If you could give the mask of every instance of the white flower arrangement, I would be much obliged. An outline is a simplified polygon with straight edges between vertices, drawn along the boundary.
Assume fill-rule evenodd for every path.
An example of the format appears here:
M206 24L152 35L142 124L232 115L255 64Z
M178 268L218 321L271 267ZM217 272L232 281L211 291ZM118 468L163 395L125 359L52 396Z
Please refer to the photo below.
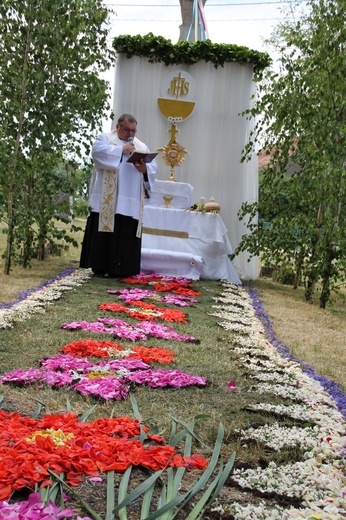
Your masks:
M252 331L252 330L251 326L245 326L239 323L233 323L232 321L226 320L228 321L218 322L218 324L226 330L235 334L250 335Z
M37 290L30 292L26 298L12 305L8 308L0 308L0 329L4 329L11 328L15 322L21 322L26 320L34 314L40 313L44 313L47 306L52 305L54 301L59 299L65 291L70 290L86 282L91 276L92 272L88 269L81 269L68 273L65 277L54 279L50 283L45 286L37 288Z
M228 320L234 323L238 323L242 324L246 326L251 326L253 320L244 316L244 315L235 314L233 315L228 312L230 311L218 306L214 306L212 307L218 309L218 311L216 312L209 312L208 315L217 317Z
M271 425L267 425L257 428L249 428L245 430L239 430L241 440L252 440L257 441L271 449L276 451L291 447L298 447L301 449L308 450L313 448L319 444L319 429L310 427L304 428L294 426L290 427L284 427L277 423Z
M236 469L231 478L245 490L253 490L259 493L272 493L279 498L291 497L302 501L302 508L286 508L268 505L264 499L260 505L235 503L229 506L218 505L214 510L222 513L231 513L236 520L245 520L278 519L282 520L299 519L336 520L346 517L346 464L344 455L346 448L346 424L332 396L324 390L320 383L304 373L299 363L284 357L266 338L264 328L257 317L249 295L245 289L233 286L231 282L223 282L224 292L213 301L222 305L211 306L216 310L209 314L225 320L217 323L232 334L231 338L235 345L233 350L239 356L238 360L251 374L250 378L259 382L249 389L259 394L274 394L297 404L275 405L264 403L253 404L249 409L277 415L283 415L302 422L301 426L283 427L278 423L236 431L243 443L251 440L262 444L275 451L296 447L302 450L302 461L279 466L274 462L270 462L267 468L245 469ZM307 422L310 426L302 425Z

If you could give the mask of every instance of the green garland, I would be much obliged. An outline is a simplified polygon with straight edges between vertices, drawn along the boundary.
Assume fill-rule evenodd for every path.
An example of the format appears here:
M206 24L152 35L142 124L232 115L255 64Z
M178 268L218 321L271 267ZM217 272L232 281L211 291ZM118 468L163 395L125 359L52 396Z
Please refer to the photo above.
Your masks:
M239 63L252 64L254 68L255 73L259 73L271 63L271 57L266 53L252 50L246 47L232 44L214 44L209 40L193 42L179 41L176 45L161 36L155 36L151 33L144 36L139 35L135 36L123 35L114 38L113 43L113 47L117 53L123 53L129 59L135 56L142 57L146 57L150 63L163 63L167 66L169 65L184 64L190 65L198 62L202 60L213 63L215 68L231 62Z

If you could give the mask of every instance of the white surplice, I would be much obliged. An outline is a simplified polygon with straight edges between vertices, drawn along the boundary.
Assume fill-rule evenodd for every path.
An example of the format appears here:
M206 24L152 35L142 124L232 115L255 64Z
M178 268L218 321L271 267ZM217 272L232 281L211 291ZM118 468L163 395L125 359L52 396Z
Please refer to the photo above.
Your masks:
M99 213L101 208L101 196L104 177L104 173L107 169L109 174L116 176L116 182L112 183L116 191L112 211L113 214L120 214L140 220L143 183L143 174L139 172L133 165L126 162L129 155L121 153L123 146L127 142L120 140L115 130L112 132L100 134L97 138L92 149L92 154L94 162L94 168L90 184L89 193L89 204L91 211ZM147 164L148 188L154 183L157 173L157 165L155 160ZM145 151L149 151L148 147L138 139L134 138L134 145L137 150Z

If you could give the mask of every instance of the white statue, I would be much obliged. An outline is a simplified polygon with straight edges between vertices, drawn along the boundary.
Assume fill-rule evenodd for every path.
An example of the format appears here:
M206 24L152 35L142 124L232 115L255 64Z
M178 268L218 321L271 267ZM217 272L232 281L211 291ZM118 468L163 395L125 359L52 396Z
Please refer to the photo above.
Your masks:
M180 30L179 41L186 41L195 42L195 32L193 16L194 6L194 2L197 6L199 0L180 0L181 11L182 21L182 25L179 26ZM201 27L199 25L197 36L197 40L203 40ZM204 7L206 0L200 0Z

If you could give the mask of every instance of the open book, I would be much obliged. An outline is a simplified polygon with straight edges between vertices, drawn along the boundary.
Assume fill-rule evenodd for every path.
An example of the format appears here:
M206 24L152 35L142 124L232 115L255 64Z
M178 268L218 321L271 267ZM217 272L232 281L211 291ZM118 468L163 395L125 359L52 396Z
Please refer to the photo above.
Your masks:
M127 160L128 163L135 163L140 162L142 158L143 159L145 163L150 163L158 154L158 152L144 152L135 150L135 151L131 153L131 154Z

